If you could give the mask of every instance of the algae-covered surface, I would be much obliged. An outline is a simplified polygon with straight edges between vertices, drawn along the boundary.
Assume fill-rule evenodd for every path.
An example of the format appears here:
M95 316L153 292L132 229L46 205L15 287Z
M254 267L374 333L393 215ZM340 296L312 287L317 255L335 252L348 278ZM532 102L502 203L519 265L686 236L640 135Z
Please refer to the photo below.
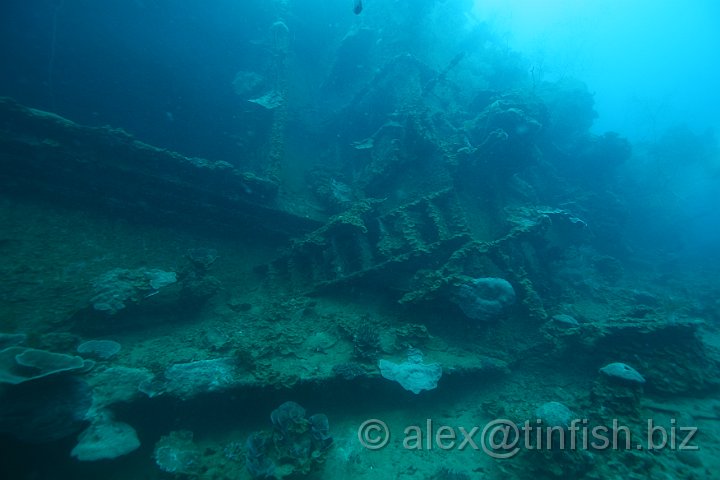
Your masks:
M5 443L17 456L16 471L36 470L20 464L39 452L50 457L63 475L91 478L100 473L114 479L137 475L158 479L170 474L155 466L154 444L173 431L192 431L197 465L189 473L200 478L251 478L246 467L246 438L255 430L271 430L270 413L287 399L329 416L333 444L308 474L311 478L469 478L541 475L552 477L569 468L589 478L625 477L639 471L675 478L690 474L698 478L714 478L720 405L712 393L717 386L717 331L697 300L712 294L702 277L711 273L700 269L669 279L632 265L612 282L587 277L555 304L543 302L546 319L516 306L488 324L469 319L449 302L438 308L429 300L419 308L398 303L398 296L368 285L308 297L263 267L277 257L277 246L265 244L116 219L92 212L18 199L3 200L3 313L5 333L26 333L25 346L69 354L85 339L111 339L121 344L121 352L79 375L95 388L95 404L135 427L143 446L115 460L109 472L102 462L78 462L65 457L75 438L29 446L6 438ZM560 401L592 426L617 418L644 439L649 419L666 428L698 427L692 441L700 450L618 451L599 449L579 452L579 458L545 457L546 452L521 451L510 459L496 459L483 443L483 428L499 420L520 423L532 417L539 404ZM113 269L146 270L176 271L179 281L144 294L113 314L92 309L97 279ZM413 394L379 376L378 359L404 362L409 348L421 350L424 362L441 364L444 374L435 390ZM600 367L614 360L630 363L648 378L639 397L613 415L599 399ZM199 253L213 256L205 276L213 279L208 297L188 293L189 256ZM367 421L383 421L391 437L382 449L363 446L357 432ZM576 323L569 325L548 316L555 311L572 316ZM176 366L188 366L191 379L170 373ZM436 443L440 426L457 438ZM461 427L474 435L462 449ZM370 441L384 431L370 431Z
M232 10L188 11L159 2L135 2L106 12L61 1L46 13L53 30L49 79L30 71L0 85L0 474L7 479L415 479L715 479L720 471L720 304L717 202L717 140L680 126L645 141L592 127L597 114L592 91L579 80L546 78L460 0L417 2L410 14L402 4L325 6L310 18L299 2L246 2ZM97 19L114 18L139 39L104 45L113 55L94 56L82 39ZM211 43L200 56L186 39L197 30ZM182 54L157 38L182 40ZM76 55L99 68L83 72ZM33 38L11 28L19 44ZM146 65L140 84L133 65Z

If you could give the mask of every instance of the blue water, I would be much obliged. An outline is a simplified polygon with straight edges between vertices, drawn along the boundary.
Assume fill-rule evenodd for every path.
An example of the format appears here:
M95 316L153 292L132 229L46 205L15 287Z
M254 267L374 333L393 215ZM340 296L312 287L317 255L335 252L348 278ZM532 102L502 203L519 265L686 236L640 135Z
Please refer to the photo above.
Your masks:
M0 464L2 479L109 478L412 478L417 479L524 478L720 478L720 465L711 453L720 448L717 396L720 386L720 289L720 115L720 2L709 0L385 0L4 0L0 6L0 98L0 175L0 408L0 452L9 451L14 461ZM523 452L516 463L500 464L462 452L403 452L396 436L387 449L360 448L357 429L365 419L382 418L393 431L427 416L457 426L507 417L516 425L540 411L556 418L571 414L608 424L612 414L639 432L648 416L667 424L670 413L703 429L701 454L675 455ZM136 448L98 461L73 450L83 429L112 425L115 420L138 433ZM119 354L59 370L22 364L22 352L76 355L79 343L108 338L123 345ZM184 161L162 172L136 159L178 159L168 152L143 157L147 145L183 156ZM599 368L620 361L635 367L634 380L609 381ZM96 130L60 129L43 111ZM118 368L136 369L121 382ZM87 412L91 397L104 408Z

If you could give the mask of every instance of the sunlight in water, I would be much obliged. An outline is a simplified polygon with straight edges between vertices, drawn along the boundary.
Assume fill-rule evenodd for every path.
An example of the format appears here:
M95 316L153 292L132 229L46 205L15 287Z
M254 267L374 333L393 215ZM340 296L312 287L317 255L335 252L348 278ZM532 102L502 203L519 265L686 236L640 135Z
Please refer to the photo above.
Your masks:
M507 40L510 46L530 56L536 67L549 80L573 76L583 78L595 95L597 109L600 115L596 125L598 131L616 129L634 138L651 138L657 133L648 129L649 123L658 129L666 128L677 117L687 118L690 125L700 128L718 124L717 116L710 106L720 104L720 95L714 85L720 84L720 68L708 62L720 46L720 35L717 26L720 15L720 3L707 0L696 1L690 6L685 2L640 0L629 2L621 0L593 1L551 0L540 2L529 0L476 0L474 12L478 19L491 21L499 31L508 31ZM708 93L713 101L701 102L692 101L698 90ZM687 78L693 78L693 89L687 90ZM688 32L688 25L693 25L692 32Z

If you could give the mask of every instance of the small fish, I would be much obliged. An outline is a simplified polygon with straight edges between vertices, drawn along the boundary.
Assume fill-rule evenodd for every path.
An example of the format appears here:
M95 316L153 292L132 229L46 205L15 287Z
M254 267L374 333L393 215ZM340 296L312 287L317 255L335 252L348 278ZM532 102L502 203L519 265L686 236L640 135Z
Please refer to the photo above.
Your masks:
M362 0L353 0L353 12L357 15L361 13L363 9L363 5Z

